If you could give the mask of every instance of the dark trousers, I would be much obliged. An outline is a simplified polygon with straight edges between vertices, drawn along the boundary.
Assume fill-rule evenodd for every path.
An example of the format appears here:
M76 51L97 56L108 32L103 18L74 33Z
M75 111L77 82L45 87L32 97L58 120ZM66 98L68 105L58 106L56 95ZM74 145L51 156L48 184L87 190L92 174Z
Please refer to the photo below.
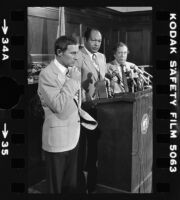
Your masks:
M46 152L45 150L46 171L47 177L47 183L48 193L62 193L66 194L70 193L74 193L76 192L77 182L77 160L78 150L78 146L75 147L75 148L69 151L62 152L56 153Z
M84 129L81 125L81 132L79 141L78 158L78 193L86 193L86 180L85 176L83 172L85 169L87 157L87 146L86 148L87 142L86 135L84 131Z
M99 132L98 128L97 128L94 130L88 130L82 127L81 130L80 145L80 149L79 156L81 156L81 167L80 171L85 170L83 171L87 171L87 186L86 186L89 193L96 189L95 188L97 181L97 156ZM96 108L94 108L84 105L82 105L82 108L90 114L93 118L97 119L97 113Z
M88 173L87 176L87 188L89 193L90 193L95 190L96 185L97 181L97 156L98 150L97 152L98 145L98 141L99 133L97 128L96 130L90 131L90 132L86 134L87 138L87 159L86 168Z

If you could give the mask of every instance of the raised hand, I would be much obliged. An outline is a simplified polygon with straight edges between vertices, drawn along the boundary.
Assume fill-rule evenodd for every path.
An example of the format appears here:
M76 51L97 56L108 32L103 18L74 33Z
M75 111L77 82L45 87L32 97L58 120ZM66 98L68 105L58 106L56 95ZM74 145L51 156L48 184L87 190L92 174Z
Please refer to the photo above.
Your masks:
M79 72L78 68L74 66L70 69L69 73L69 77L77 81L80 81L81 79L81 72Z

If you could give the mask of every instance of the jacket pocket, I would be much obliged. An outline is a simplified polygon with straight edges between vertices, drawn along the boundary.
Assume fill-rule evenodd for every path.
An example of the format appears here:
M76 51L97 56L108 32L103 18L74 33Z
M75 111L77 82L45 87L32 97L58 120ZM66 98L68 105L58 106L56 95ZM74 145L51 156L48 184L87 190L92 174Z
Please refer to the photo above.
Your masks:
M47 121L49 122L46 123L49 123L49 127L56 127L63 126L61 127L65 126L68 126L68 121L66 120L64 120L53 118Z
M55 127L51 127L50 130L50 134L48 136L48 145L56 147L63 147L68 145L69 144L69 140L68 127L64 126L53 126Z
M63 120L62 116L60 116L53 114L50 115L46 118L45 123L47 126L48 127L60 127L67 126L67 128L70 124L76 122L74 121L78 121L79 118L78 111L73 113L69 116L66 116L66 118L63 114L64 119Z

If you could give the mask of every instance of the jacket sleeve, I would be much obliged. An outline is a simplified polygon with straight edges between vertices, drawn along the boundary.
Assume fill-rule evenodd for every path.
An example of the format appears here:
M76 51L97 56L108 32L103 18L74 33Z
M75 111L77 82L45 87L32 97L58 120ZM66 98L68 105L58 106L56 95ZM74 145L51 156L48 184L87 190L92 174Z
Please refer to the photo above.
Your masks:
M40 98L53 112L58 113L64 112L65 109L70 108L71 105L76 92L77 92L79 88L78 81L71 79L66 80L64 84L59 88L56 78L46 71L42 71L39 76L38 95L39 93Z

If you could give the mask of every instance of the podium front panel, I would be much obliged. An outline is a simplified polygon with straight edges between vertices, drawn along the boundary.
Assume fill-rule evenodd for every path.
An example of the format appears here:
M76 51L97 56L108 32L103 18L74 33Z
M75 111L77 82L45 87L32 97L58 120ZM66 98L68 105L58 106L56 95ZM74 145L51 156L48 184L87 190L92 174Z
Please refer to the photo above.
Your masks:
M150 178L151 179L152 173L151 175L152 161L152 92L145 93L147 94L142 93L138 95L134 96L130 95L128 99L127 94L125 98L119 98L119 99L106 101L97 105L97 118L99 123L100 137L98 143L98 184L105 186L110 187L123 192L146 192Z
M132 102L126 102L121 101L117 102L114 102L98 105L98 118L100 133L100 138L98 144L98 183L106 185L112 187L119 188L129 191L131 188L131 173L126 173L131 171L131 166L132 138L132 134L133 106Z
M153 151L152 144L153 146L152 124L152 92L144 94L143 94L138 97L135 102L133 108L133 127L132 160L132 182L131 184L132 192L139 193L137 192L143 193L147 193L151 192L152 188L152 163L153 157L152 153Z

